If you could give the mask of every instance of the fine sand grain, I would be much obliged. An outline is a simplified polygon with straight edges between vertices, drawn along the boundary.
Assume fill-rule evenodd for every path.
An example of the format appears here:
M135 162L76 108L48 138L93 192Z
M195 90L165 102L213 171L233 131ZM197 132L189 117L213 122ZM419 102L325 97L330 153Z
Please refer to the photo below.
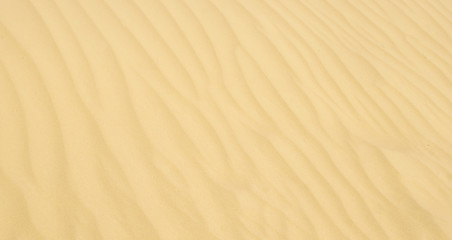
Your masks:
M0 240L316 240L431 240L452 239L452 0L0 0Z

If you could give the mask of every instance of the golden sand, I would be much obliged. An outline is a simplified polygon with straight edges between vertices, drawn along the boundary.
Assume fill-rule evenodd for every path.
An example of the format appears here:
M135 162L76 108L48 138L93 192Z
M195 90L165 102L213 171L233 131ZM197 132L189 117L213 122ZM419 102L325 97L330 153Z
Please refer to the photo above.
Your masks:
M452 1L446 0L0 0L0 240L252 240L362 240L429 240L452 239Z

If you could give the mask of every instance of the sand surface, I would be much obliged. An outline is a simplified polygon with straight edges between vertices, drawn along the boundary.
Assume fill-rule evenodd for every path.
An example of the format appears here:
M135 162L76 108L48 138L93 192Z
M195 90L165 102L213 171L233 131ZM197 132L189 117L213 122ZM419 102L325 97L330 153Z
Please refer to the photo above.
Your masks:
M452 239L452 0L0 0L0 240L269 240L352 240L356 239L429 240Z

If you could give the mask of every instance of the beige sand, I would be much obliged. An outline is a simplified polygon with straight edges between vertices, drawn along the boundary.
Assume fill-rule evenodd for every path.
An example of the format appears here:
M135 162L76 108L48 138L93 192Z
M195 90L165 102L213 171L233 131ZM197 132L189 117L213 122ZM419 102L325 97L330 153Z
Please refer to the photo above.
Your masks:
M452 0L442 0L0 0L0 240L123 240L160 239L164 240L319 239L431 240L452 239Z

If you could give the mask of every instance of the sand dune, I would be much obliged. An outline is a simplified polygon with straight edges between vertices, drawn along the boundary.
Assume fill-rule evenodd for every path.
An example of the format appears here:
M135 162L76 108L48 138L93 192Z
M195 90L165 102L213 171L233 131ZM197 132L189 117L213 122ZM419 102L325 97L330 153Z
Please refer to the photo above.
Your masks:
M452 1L441 0L154 0L0 0L0 240L45 240L216 239L229 240L252 239L326 239L424 240L452 239Z

